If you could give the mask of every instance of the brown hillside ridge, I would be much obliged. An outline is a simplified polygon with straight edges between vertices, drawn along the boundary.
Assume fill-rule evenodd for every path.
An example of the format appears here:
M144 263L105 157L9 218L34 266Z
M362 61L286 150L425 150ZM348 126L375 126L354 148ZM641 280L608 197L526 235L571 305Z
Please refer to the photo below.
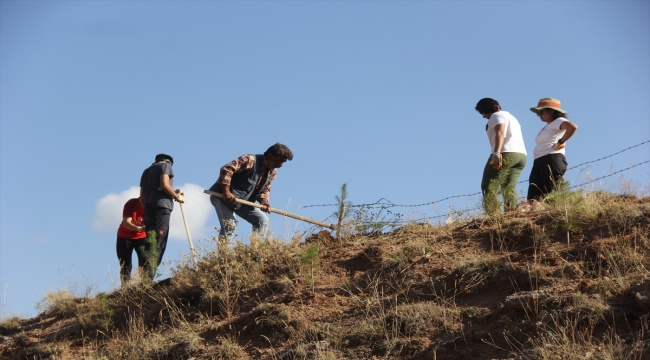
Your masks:
M519 212L457 219L449 225L408 224L390 233L348 234L336 239L327 231L288 241L251 239L250 245L219 243L217 249L205 249L196 269L189 262L177 265L172 278L153 283L137 282L94 298L72 297L67 292L52 293L42 302L46 310L33 319L8 318L0 323L0 358L5 359L440 359L650 359L650 266L650 199L601 192L577 193L549 199L535 212Z

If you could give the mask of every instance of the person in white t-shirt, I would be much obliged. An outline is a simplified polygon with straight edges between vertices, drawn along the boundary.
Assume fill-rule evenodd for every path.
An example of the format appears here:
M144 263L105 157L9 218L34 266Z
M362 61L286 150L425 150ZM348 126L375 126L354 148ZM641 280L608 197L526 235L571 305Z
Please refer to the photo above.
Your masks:
M505 181L501 186L506 210L513 210L518 206L516 187L519 177L526 164L526 151L520 125L516 118L507 111L503 111L496 100L489 98L483 98L477 104L475 108L488 122L486 129L490 146L491 154L484 168L481 186L485 202L485 196L497 196L493 191L488 191L491 182L499 177L503 172L508 171ZM503 167L504 163L508 166Z
M529 179L529 184L527 200L539 200L554 189L566 171L567 167L567 162L565 156L565 142L571 138L578 128L576 124L567 120L568 116L565 110L561 109L561 102L553 98L543 98L538 101L538 106L529 109L539 116L541 121L545 122L546 124L539 133L536 138L536 145L534 151L534 162Z

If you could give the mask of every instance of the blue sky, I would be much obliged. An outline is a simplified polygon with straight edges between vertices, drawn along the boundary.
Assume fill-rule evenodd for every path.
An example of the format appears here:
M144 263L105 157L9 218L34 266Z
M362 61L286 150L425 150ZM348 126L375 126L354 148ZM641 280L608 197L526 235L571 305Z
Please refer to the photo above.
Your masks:
M176 184L188 193L187 212L194 241L214 235L217 218L202 190L214 184L222 165L244 153L260 153L277 141L291 147L296 157L281 169L271 195L272 206L324 221L333 208L303 206L332 203L340 185L347 182L351 201L358 204L385 198L397 204L417 204L449 196L479 192L482 167L490 152L482 117L473 110L480 97L494 97L521 122L530 159L521 179L529 177L535 136L543 124L530 110L542 96L558 98L580 129L566 145L569 166L596 159L650 139L650 3L646 1L442 1L395 2L171 1L1 1L0 11L0 315L34 316L36 303L51 289L74 288L76 292L110 290L116 286L115 235L124 201L137 192L140 174L161 151L173 155ZM648 144L567 174L567 179L575 182L611 173L650 159ZM164 259L178 259L189 250L178 206L173 213L171 240ZM404 209L405 218L445 213L448 206L474 207L478 198L464 198L431 206ZM311 229L308 225L273 216L272 227L279 238ZM625 179L648 189L650 166L646 164L623 173ZM617 174L594 185L618 191L620 178ZM249 226L242 224L239 233L245 240Z

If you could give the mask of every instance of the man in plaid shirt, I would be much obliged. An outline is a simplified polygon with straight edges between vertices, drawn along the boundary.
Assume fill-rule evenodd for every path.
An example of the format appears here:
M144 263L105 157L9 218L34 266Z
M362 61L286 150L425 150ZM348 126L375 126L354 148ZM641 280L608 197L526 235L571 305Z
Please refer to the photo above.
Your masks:
M216 211L221 226L218 238L224 238L230 241L235 233L237 220L235 214L252 224L254 232L258 232L261 236L265 236L268 230L269 218L264 212L270 212L271 206L269 199L271 186L277 175L276 169L281 167L287 161L293 160L293 154L289 148L282 144L277 143L267 149L264 154L250 155L252 154L243 155L225 165L221 168L219 178L209 190L223 195L224 200L211 195L210 200ZM262 206L261 210L247 205L236 203L236 198L251 201L257 200Z

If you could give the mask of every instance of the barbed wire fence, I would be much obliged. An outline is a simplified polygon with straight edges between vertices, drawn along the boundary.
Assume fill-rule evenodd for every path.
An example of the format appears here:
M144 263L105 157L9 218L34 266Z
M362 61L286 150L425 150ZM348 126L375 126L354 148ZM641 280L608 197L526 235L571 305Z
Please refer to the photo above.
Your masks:
M484 210L482 206L474 207L468 207L456 210L451 205L449 211L443 214L432 216L423 216L414 220L402 220L402 214L398 213L394 213L389 209L396 208L415 208L433 205L449 200L454 199L472 197L482 195L481 191L475 193L455 195L428 202L417 204L396 204L385 198L381 198L375 202L362 204L351 205L351 208L355 208L358 213L364 214L364 210L369 211L373 210L379 212L385 211L389 214L394 215L396 218L386 224L393 227L413 223L428 222L435 219L445 218L449 219L460 215ZM645 164L650 163L650 159L597 178L593 178L578 184L570 186L568 189L575 189L627 171ZM567 170L575 169L587 165L599 162L643 145L650 143L650 140L648 140L600 158L586 162L567 168ZM304 206L301 208L330 207L338 206L338 204L317 204ZM529 180L521 180L517 184L527 183ZM324 220L325 222L333 218L332 214ZM526 197L521 197L520 200Z

